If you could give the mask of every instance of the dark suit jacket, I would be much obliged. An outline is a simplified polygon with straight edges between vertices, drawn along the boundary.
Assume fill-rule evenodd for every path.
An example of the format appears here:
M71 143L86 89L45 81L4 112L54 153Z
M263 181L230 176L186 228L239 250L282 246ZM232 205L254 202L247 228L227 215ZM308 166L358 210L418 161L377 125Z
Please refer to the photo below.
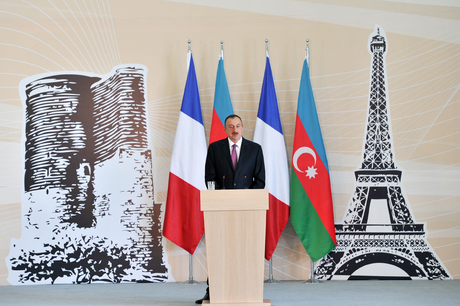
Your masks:
M216 189L243 189L247 188L254 189L263 189L265 186L265 172L263 154L261 146L258 144L243 138L241 145L239 158L236 171L234 171L231 158L228 138L224 138L209 145L206 161L205 170L205 181L215 181L216 185Z

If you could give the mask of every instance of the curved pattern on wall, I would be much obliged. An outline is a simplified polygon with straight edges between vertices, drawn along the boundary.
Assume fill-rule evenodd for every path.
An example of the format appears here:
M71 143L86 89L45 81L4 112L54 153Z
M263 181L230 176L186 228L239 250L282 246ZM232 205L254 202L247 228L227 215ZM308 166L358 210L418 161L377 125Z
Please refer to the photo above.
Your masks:
M0 169L0 231L0 256L6 258L10 251L10 241L21 236L22 216L28 213L21 209L24 180L21 136L26 120L18 89L20 81L26 77L51 72L73 73L79 71L90 77L99 77L122 63L139 63L148 68L145 92L148 96L146 114L149 123L147 137L152 149L152 170L155 181L154 195L157 204L165 202L170 159L186 75L187 40L191 38L207 136L209 131L220 40L224 40L225 64L234 111L242 115L245 125L244 136L252 140L265 62L265 39L269 39L269 50L288 155L291 155L298 90L302 63L305 55L305 39L310 38L310 58L312 83L331 173L335 218L341 221L355 187L354 171L359 164L363 148L369 83L370 60L366 48L366 40L376 23L386 30L389 40L387 60L388 82L395 158L403 171L404 196L410 203L415 221L427 223L427 240L453 277L460 278L460 247L459 140L460 96L459 39L460 35L459 6L451 1L381 1L364 5L358 1L331 1L327 4L304 1L259 1L260 5L249 6L242 2L194 0L172 1L141 1L134 4L105 1L39 1L34 2L4 1L0 5L0 84ZM275 252L273 262L275 279L307 279L310 273L310 262L308 257L289 223ZM169 268L169 280L188 280L188 254L163 240L165 259ZM206 280L206 261L204 245L202 243L194 257L194 272L196 279ZM7 284L8 270L4 261L0 266L0 285ZM84 182L87 172L84 166L75 168L76 179ZM97 215L107 211L108 202L101 197ZM131 154L127 150L116 157Z

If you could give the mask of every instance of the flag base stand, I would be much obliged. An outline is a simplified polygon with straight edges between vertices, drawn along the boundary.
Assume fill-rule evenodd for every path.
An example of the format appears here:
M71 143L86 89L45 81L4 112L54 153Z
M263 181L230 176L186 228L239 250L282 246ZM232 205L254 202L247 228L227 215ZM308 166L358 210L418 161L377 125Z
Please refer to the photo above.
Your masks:
M273 273L272 258L270 258L269 263L269 278L263 282L266 283L275 284L279 283L279 281L274 279L273 278Z
M314 263L311 259L311 272L310 279L303 282L303 283L310 284L319 284L322 282L320 281L315 279L314 270Z
M180 284L189 285L196 285L200 283L198 282L193 280L190 280L183 282Z
M193 266L192 262L193 256L192 254L189 254L189 278L188 280L181 283L181 284L190 285L196 285L202 283L204 282L199 282L194 280L193 277Z
M301 283L312 284L320 284L321 282L321 281L314 279L313 280L311 279L304 281Z

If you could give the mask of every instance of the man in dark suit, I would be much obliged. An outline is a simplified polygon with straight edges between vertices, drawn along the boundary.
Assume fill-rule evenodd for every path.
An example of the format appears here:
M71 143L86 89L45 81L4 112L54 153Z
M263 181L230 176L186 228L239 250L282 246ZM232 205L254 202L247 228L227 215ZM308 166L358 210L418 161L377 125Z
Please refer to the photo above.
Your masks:
M241 118L237 115L229 115L225 121L225 132L229 137L215 142L209 145L206 161L205 170L205 182L215 181L216 189L263 189L265 185L265 172L263 155L261 146L242 137L243 125ZM236 168L234 168L232 160L232 153L235 149L236 157ZM234 150L232 145L236 145Z
M225 132L229 137L210 144L208 150L205 167L205 182L215 181L215 189L263 189L265 186L265 169L262 149L260 145L242 137L243 125L241 118L237 115L229 115L225 121ZM203 300L209 300L209 287L207 287L205 296L201 299L196 301L196 304L202 304Z

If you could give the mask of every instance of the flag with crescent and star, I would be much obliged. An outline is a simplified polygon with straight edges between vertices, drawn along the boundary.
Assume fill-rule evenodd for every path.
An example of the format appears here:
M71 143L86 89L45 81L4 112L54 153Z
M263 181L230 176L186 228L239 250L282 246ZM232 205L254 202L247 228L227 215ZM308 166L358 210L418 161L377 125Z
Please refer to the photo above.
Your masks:
M191 254L195 251L204 233L204 220L203 213L200 208L200 190L205 190L204 169L207 152L207 147L199 94L193 58L190 51L188 57L189 68L175 137L172 154L163 230L163 236Z
M312 261L317 261L336 247L336 239L330 178L328 164L310 80L308 63L305 58L303 66L299 92L295 130L292 159L290 205L290 219L295 230Z
M265 178L265 188L269 190L269 207L266 218L266 235L265 256L266 260L270 260L275 250L280 237L289 219L289 175L287 155L285 141L283 134L274 83L269 58L267 51L266 61L266 65L262 87L257 118L255 127L253 140L261 145L263 151L266 177Z
M230 96L225 72L223 58L223 54L221 54L219 59L216 80L214 99L212 118L210 133L209 144L227 137L224 127L225 127L225 120L228 116L233 114L233 110Z

